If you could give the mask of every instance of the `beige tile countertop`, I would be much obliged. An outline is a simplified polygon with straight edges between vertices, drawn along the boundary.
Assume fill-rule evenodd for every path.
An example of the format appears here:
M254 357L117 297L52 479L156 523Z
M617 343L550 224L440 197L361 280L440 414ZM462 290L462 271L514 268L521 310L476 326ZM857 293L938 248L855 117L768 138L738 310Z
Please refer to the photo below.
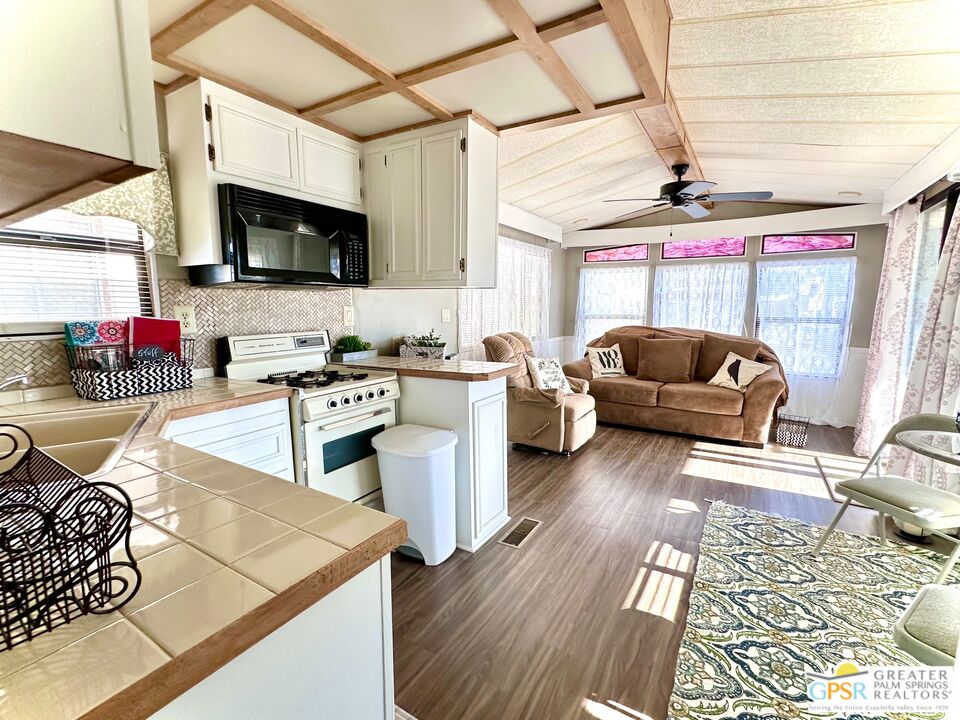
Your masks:
M492 380L512 374L517 369L515 364L480 361L434 359L424 358L406 358L391 356L382 356L342 364L346 366L379 370L393 370L400 376L420 377L471 382Z
M194 389L131 399L127 402L157 401L158 406L117 467L102 479L120 485L133 500L134 519L129 543L142 575L142 585L131 601L114 613L84 616L0 654L0 717L22 720L145 718L397 547L407 535L404 521L159 438L158 434L169 420L287 396L288 389L213 378L196 381ZM65 410L95 404L73 397L0 405L0 415Z

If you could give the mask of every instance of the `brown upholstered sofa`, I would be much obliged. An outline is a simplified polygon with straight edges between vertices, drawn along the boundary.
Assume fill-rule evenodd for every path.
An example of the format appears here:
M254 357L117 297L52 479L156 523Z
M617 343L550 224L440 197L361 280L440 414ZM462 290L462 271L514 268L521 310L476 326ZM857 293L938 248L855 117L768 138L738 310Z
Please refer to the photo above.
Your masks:
M568 378L573 394L564 394L560 389L542 390L534 388L525 357L532 354L532 345L527 337L519 333L508 332L483 338L487 360L498 362L515 363L517 368L514 374L507 377L507 432L509 441L555 452L568 454L576 450L594 435L597 421L594 398L587 394L590 382L576 378Z
M787 387L780 362L770 347L760 342L756 360L774 368L756 378L743 392L706 384L726 357L725 351L720 357L718 338L742 343L746 338L712 333L707 347L712 357L704 354L704 331L676 328L658 328L643 326L625 326L608 331L603 337L587 343L592 347L610 347L619 342L626 375L621 377L593 378L588 357L563 366L565 376L589 381L589 393L595 398L597 418L601 422L731 440L750 446L762 446L767 440L775 410L786 402ZM696 343L695 373L692 381L675 383L636 379L640 349L636 338L692 338Z

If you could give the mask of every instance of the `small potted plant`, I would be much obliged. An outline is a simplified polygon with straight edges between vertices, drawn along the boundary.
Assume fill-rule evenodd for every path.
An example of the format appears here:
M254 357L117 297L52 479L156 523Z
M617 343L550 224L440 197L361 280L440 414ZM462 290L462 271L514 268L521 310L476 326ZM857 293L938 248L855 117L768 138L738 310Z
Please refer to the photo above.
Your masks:
M427 334L415 336L406 336L403 343L400 348L402 357L419 357L435 359L443 359L446 343L433 329Z
M358 335L347 335L339 338L334 345L331 356L331 362L346 362L376 357L378 353L369 342L365 341Z

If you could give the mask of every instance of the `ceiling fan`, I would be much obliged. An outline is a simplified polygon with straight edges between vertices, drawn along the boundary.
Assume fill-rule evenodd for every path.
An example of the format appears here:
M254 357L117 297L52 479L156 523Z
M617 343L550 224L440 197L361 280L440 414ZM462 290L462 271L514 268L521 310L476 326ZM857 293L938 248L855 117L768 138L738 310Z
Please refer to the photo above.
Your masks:
M696 220L710 215L710 211L699 203L715 202L769 200L774 194L769 191L723 193L709 194L710 188L715 187L716 183L705 181L682 181L683 176L689 169L689 164L676 164L671 168L678 180L661 185L659 198L630 198L608 199L603 202L655 202L656 204L614 218L619 219L651 209L669 206L679 209Z

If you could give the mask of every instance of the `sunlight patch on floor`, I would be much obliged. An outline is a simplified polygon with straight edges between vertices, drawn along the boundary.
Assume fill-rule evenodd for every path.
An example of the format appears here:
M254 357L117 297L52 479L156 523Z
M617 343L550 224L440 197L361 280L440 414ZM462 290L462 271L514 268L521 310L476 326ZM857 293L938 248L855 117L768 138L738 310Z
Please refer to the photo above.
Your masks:
M688 514L701 512L699 506L694 502L687 500L675 498L672 498L666 506L666 512L673 514Z
M655 541L648 550L642 566L638 571L621 607L625 610L636 610L660 617L674 623L685 587L685 579L693 570L694 564L692 555L681 551L669 544Z
M612 700L608 700L605 704L588 698L584 698L582 705L583 710L591 717L600 720L652 720L650 716L632 709L622 704Z

